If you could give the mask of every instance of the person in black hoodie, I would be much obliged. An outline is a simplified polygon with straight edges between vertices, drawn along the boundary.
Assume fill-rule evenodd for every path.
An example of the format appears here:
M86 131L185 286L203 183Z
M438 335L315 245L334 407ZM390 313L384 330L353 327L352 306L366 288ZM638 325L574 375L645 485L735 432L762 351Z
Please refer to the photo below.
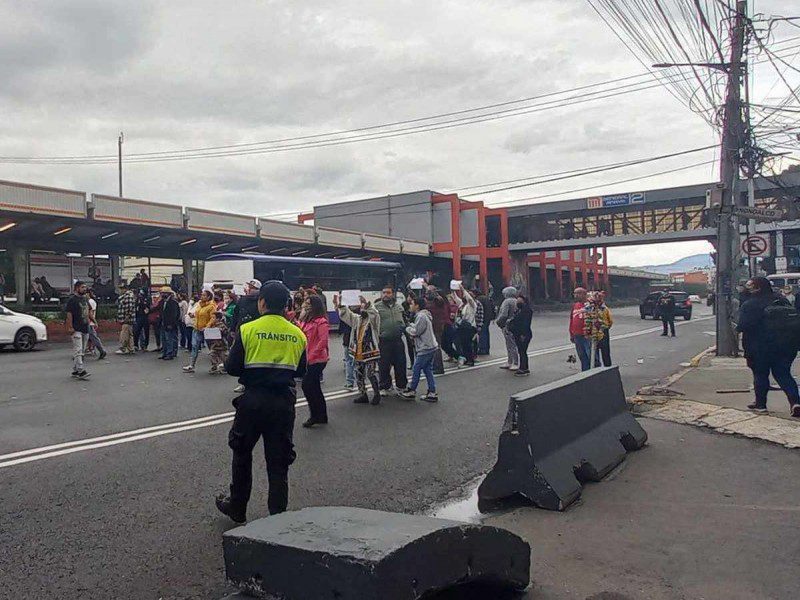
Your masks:
M748 281L745 286L747 298L740 306L737 322L737 331L742 332L742 344L747 363L753 374L755 397L755 401L747 407L757 413L767 413L767 395L770 388L769 376L771 372L776 381L787 396L790 404L790 410L793 417L800 418L800 396L797 383L791 373L792 364L797 355L797 346L794 340L787 339L786 334L791 333L788 326L776 326L768 321L765 309L772 306L792 308L787 300L773 291L770 281L763 277L757 277Z
M532 309L529 300L524 295L520 294L516 298L517 304L517 311L507 324L507 330L513 334L516 343L519 355L519 368L515 373L516 376L526 376L530 374L528 357L527 353L532 336L531 324L532 318Z

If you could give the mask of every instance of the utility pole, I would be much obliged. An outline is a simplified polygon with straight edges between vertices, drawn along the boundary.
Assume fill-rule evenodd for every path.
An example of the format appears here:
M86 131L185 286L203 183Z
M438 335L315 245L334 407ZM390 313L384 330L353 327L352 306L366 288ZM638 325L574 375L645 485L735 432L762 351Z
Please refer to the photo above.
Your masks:
M123 132L120 132L118 139L118 168L119 190L119 197L122 198L123 196L123 184L122 161L122 147L124 139Z
M716 332L718 356L737 356L738 345L732 322L732 299L734 291L734 278L738 273L737 263L739 240L738 220L733 213L733 208L741 202L739 189L740 155L743 131L741 97L741 87L744 77L744 66L742 59L744 49L746 0L738 0L731 35L730 61L727 66L728 78L721 145L720 165L720 180L722 187L722 196L719 214L717 238L717 266L716 295L717 307Z

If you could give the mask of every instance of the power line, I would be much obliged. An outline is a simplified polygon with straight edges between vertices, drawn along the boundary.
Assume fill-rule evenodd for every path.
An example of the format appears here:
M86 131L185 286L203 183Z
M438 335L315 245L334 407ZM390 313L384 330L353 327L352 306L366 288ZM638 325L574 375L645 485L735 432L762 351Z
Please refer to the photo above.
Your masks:
M281 138L256 142L199 147L184 149L129 154L128 157L138 157L168 155L180 153L187 153L240 148L328 137L379 129L419 122L507 106L604 86L625 81L647 77L651 73L638 73L640 74L626 76L558 91L545 93L524 98L455 111L415 118L356 128L293 137ZM52 160L89 159L103 159L114 158L116 155L79 155L77 156L27 157L0 157L4 159Z
M360 135L329 141L307 142L261 149L240 150L202 154L189 154L177 156L131 159L125 161L129 163L159 162L228 156L235 156L272 153L302 149L344 145L357 142L396 137L417 133L445 129L550 110L618 96L634 92L660 87L662 83L651 83L647 81L623 86L616 91L608 90L575 96L561 100L544 102L540 105L506 110L473 117L462 118L424 126L415 126L394 131ZM34 164L106 164L113 161L105 159L30 159L6 157L0 157L0 162Z

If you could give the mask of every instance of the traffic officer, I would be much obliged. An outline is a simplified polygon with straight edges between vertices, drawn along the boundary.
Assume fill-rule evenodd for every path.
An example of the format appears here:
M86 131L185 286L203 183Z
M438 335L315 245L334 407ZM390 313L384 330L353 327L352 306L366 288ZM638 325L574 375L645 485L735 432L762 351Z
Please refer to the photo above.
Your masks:
M271 280L262 285L258 298L259 318L241 325L224 367L228 374L239 377L239 382L244 385L244 392L232 401L236 411L232 427L229 433L229 445L233 452L230 495L220 494L216 499L217 509L238 523L246 522L246 510L252 488L252 452L259 439L263 439L269 485L268 506L270 514L284 512L288 504L288 471L295 458L293 439L296 395L295 378L302 377L305 370L306 337L301 330L286 319L284 315L290 300L290 291L281 281Z

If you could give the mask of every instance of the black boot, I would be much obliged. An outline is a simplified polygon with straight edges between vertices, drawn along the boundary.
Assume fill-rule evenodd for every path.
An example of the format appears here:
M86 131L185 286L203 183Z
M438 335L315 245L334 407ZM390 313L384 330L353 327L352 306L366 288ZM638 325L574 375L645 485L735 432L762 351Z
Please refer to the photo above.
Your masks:
M216 497L215 502L216 506L219 511L227 516L236 523L242 523L246 522L246 508L235 507L229 495L221 494Z

